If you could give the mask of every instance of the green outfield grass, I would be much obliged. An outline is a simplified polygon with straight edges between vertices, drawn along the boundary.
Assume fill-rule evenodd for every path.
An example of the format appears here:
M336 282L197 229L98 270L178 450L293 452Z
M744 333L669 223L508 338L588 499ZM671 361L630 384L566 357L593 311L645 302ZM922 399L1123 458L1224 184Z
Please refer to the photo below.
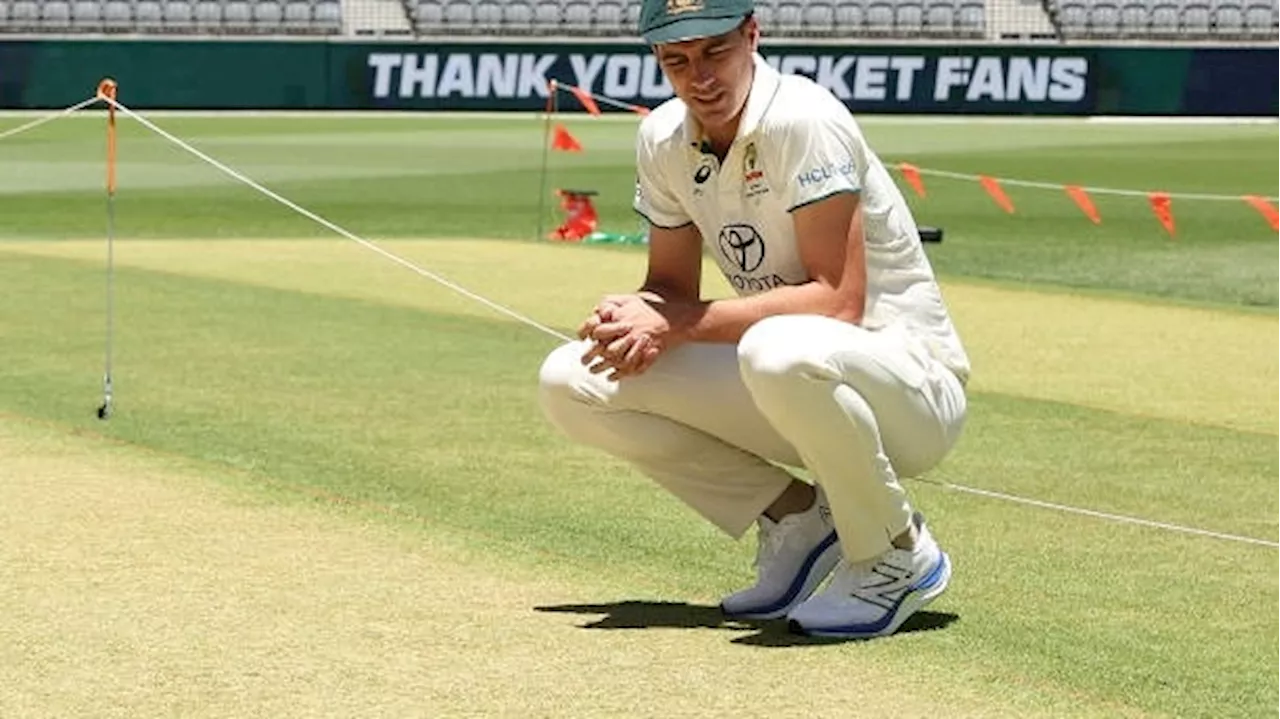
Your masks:
M96 421L103 350L104 216L101 119L76 117L0 143L0 419L57 436L100 436L183 466L183 481L220 484L270 505L333 503L339 514L457 543L476 564L554 577L584 606L613 591L634 599L706 605L749 579L752 546L727 541L626 466L560 439L542 419L533 398L537 366L555 342L332 235L124 120L117 216L116 417ZM1141 198L1096 198L1105 222L1096 228L1059 192L1009 189L1018 213L1007 217L974 184L927 178L929 196L911 201L920 222L945 227L947 240L928 249L975 362L970 423L958 449L929 479L1273 541L1277 539L1277 238L1244 202L1174 201L1179 236L1168 239ZM801 661L913 678L920 696L944 700L951 691L995 715L1254 717L1276 707L1276 549L1121 524L970 496L918 481L908 486L958 567L953 586L926 619L938 628L871 643L800 645ZM160 125L328 219L555 328L570 328L601 293L631 288L643 272L642 249L555 245L535 239L543 126L537 119L424 118L160 118ZM1276 126L1101 125L1081 123L933 124L872 118L864 129L886 160L951 171L1130 189L1276 195ZM564 118L588 152L552 155L549 187L596 188L605 229L632 231L631 121ZM733 638L735 653L715 657L746 673L766 664L743 651L788 645L778 627ZM635 632L638 651L660 655L653 632ZM703 705L733 708L711 683ZM539 638L551 655L560 640L553 631Z
M314 118L159 118L158 124L305 206L368 237L491 237L530 239L536 237L544 122L530 115L519 119L377 117L362 121ZM1275 235L1245 202L1174 201L1178 238L1170 241L1142 198L1096 196L1104 224L1094 227L1061 192L1007 188L1018 212L1008 217L972 182L927 177L928 199L911 201L921 223L944 226L950 240L931 252L940 271L968 276L1128 291L1163 297L1275 307ZM908 161L922 167L1057 183L1175 192L1277 195L1277 177L1271 162L1277 135L1275 126L1179 126L888 122L871 118L865 131L886 162ZM234 183L134 123L121 124L120 234L129 237L311 237L317 226ZM102 121L89 117L61 121L5 142L0 180L0 231L30 237L93 237L102 234ZM637 219L630 209L634 122L623 119L600 121L564 116L559 120L584 143L584 154L550 153L548 187L595 188L604 225L616 231L636 231ZM542 212L548 227L557 220L549 191Z

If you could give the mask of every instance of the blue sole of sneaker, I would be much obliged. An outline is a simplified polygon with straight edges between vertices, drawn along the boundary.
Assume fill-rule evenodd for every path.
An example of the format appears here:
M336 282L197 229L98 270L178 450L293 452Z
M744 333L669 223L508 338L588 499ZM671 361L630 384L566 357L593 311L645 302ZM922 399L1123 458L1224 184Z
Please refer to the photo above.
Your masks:
M869 639L893 634L912 615L927 605L944 592L949 584L952 567L947 553L942 553L941 560L935 568L921 580L917 587L906 594L894 609L881 620L871 624L824 627L805 627L795 620L791 620L788 625L791 632L808 636L857 639Z
M833 531L819 544L803 566L783 597L767 605L734 611L727 610L723 604L719 607L726 618L740 620L753 620L757 621L779 619L784 617L795 607L808 598L834 569L842 556L836 533Z

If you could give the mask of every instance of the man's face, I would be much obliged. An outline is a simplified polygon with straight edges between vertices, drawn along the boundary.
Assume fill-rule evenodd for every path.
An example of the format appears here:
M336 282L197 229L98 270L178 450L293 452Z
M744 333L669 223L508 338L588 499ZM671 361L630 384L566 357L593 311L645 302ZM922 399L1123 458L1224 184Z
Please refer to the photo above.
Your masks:
M704 128L721 128L734 120L743 108L751 86L753 59L759 36L757 22L752 16L734 30L720 36L656 45L654 51L659 63L677 95L687 106Z

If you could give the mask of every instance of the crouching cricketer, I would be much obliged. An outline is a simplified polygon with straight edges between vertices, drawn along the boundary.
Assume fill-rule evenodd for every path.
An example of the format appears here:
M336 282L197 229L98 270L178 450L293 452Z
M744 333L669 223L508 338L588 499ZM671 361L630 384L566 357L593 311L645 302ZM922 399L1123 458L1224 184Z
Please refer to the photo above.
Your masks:
M757 582L721 600L727 617L786 620L793 631L826 636L871 637L889 634L946 589L953 568L898 480L933 468L952 448L964 425L969 361L947 310L907 203L844 105L826 90L802 76L781 76L758 55L760 31L751 0L644 0L639 27L677 95L644 118L638 134L635 208L651 225L647 275L637 292L605 297L585 319L576 341L552 351L540 369L540 401L547 416L566 436L626 460L733 538L758 524ZM737 292L731 299L703 299L700 283L704 248ZM813 485L794 477L788 467L808 469Z

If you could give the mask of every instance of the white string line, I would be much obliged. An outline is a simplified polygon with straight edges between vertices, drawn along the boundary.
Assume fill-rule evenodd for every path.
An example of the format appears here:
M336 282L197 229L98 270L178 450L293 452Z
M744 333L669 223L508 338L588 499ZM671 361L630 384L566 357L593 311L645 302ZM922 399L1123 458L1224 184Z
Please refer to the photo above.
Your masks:
M1172 199L1243 202L1243 195L1236 195L1170 192L1166 194ZM1062 191L1066 186L1062 183L1037 182L991 176L1000 183L1005 185ZM1150 192L1124 189L1081 186L1087 192L1094 194L1139 197L1147 197ZM920 175L972 181L978 180L980 176L976 175L934 169L916 168ZM1276 197L1263 197L1272 202L1279 201Z
M570 88L576 88L596 100L617 108L638 111L639 106L619 101L606 96L600 95L580 86L557 82L555 88L574 94ZM1243 202L1243 195L1165 192L1172 199ZM1066 183L1054 183L992 177L1002 184L1012 186L1061 191ZM1139 197L1147 197L1149 193L1145 191L1125 189L1084 186L1080 186L1086 191L1094 194ZM921 176L932 176L971 181L977 181L980 175L917 167ZM1278 202L1280 198L1272 197L1263 197L1272 202Z
M94 96L68 107L37 118L27 123L0 133L0 140L10 137L73 113L99 101L99 97Z
M563 341L569 341L571 338L518 312L486 298L434 272L428 270L357 235L263 186L250 178L204 153L182 140L169 133L117 101L105 99L111 104L149 129L226 174L300 214L384 257L465 297L475 301L499 313Z
M116 101L104 99L109 103L153 131L216 168L291 209L337 233L419 274L507 316L564 342L571 338L528 317L468 290L434 273L424 269L356 235L262 186L242 174L207 155L155 125L145 118ZM1280 546L1276 543L1265 540L1221 533L1173 524L1113 514L1031 499L932 480L918 480L949 489L1018 503L1119 522L1214 538L1273 547Z
M1098 518L1115 522L1131 524L1177 532L1263 546L1280 548L1280 543L1268 540L1219 532L1135 517L1081 508L993 491L974 488L926 478L915 478L915 481L936 486L955 491L1068 513Z
M628 110L639 113L646 108L641 108L640 106L616 100L607 96L600 95L579 86L556 82L555 86L557 90L561 90L573 94L571 88L576 88L582 91L593 99L616 108Z

